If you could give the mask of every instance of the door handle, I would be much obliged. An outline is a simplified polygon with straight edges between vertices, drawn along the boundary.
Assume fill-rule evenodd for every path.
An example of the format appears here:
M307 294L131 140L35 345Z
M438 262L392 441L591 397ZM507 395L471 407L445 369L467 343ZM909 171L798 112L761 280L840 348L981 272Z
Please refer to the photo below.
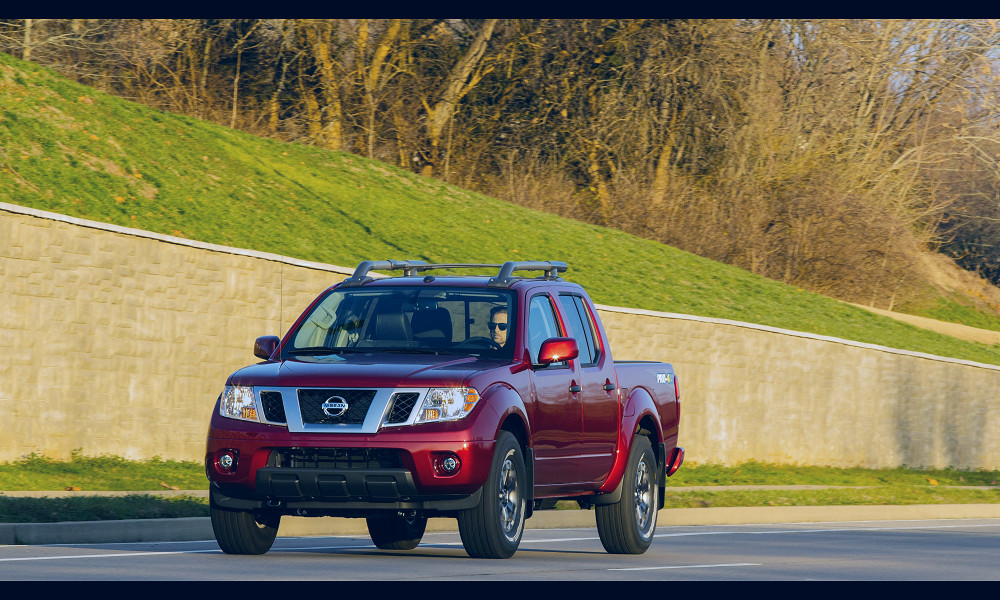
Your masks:
M568 390L572 393L577 393L581 392L582 389L580 385L571 385Z
M607 391L611 391L615 389L615 384L610 383L606 383L603 387L603 389Z

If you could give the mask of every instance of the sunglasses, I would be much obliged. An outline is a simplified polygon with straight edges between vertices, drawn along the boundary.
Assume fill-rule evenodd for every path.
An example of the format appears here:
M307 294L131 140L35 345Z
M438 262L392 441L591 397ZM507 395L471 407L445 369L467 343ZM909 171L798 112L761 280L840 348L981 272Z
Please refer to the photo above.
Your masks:
M488 323L490 330L500 329L498 330L502 331L507 331L508 327L508 323L491 323Z

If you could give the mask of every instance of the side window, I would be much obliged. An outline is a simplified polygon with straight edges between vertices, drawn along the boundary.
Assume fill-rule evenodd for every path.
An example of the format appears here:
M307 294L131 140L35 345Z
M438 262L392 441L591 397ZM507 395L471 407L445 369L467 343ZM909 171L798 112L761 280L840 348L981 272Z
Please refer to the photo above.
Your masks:
M574 300L577 306L581 318L585 324L585 330L588 337L592 354L592 363L596 363L600 359L601 353L600 342L598 338L598 330L594 323L593 317L588 308L582 296L574 296Z
M580 352L580 359L582 366L591 365L596 362L597 354L593 332L589 322L587 312L583 305L583 298L573 295L560 295L559 300L570 329L570 336L576 339Z
M528 319L528 347L530 356L533 363L537 363L538 354L541 345L546 339L562 336L551 301L547 295L541 293L530 300ZM557 365L566 365L565 361Z

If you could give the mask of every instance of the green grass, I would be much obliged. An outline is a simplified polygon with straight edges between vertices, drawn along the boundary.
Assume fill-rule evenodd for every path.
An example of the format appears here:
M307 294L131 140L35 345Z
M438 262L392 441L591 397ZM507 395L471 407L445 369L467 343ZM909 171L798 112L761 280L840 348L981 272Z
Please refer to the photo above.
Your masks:
M962 489L931 487L888 487L851 489L776 490L675 491L667 490L665 508L747 507L755 506L814 506L1000 503L1000 490ZM0 496L0 523L35 523L193 517L209 517L208 499L186 495L166 497L131 494L127 496L50 498L13 498ZM579 509L575 502L563 502L556 508L567 509Z
M156 458L145 460L132 460L110 455L87 457L75 451L69 460L58 460L34 454L12 462L0 464L0 491L59 491L69 487L78 487L84 491L159 491L171 486L183 490L203 490L208 488L203 465L193 461L166 461ZM754 485L900 486L932 486L931 480L939 486L997 486L1000 481L1000 470L922 469L904 467L877 469L777 464L749 461L731 466L712 464L686 464L666 481L669 487Z
M598 303L745 321L928 353L1000 365L1000 347L963 341L928 331L617 230L590 225L513 205L384 164L344 153L264 139L193 119L150 109L68 81L39 66L0 53L0 201L83 218L214 243L286 255L300 259L352 266L365 259L419 259L436 262L501 262L513 259L566 261L571 267L565 278L583 285Z
M991 490L951 488L943 486L997 486L1000 471L973 471L953 469L867 469L788 465L748 462L734 466L712 465L686 465L668 480L666 506L670 508L740 506L785 506L970 503L1000 503L1000 487ZM60 461L36 455L0 465L0 491L60 491L70 486L89 491L121 491L162 490L162 482L186 491L208 489L201 463L155 460L133 461L113 456L87 457L74 453L70 460ZM18 498L0 496L0 522L14 523L159 518L208 516L207 498L184 495L170 497L131 494L122 496L87 496L56 498ZM675 488L691 486L724 486L729 485L797 485L876 486L868 488L811 489L807 490L754 490L684 491ZM576 509L576 503L562 502L560 508Z
M194 517L209 517L208 499L184 495L171 497L159 497L135 494L114 497L99 497L95 496L63 498L14 498L0 496L0 523L42 523L76 521L92 521Z
M820 485L843 486L920 486L932 485L931 480L941 486L996 486L1000 481L1000 471L948 469L917 469L904 467L876 469L815 466L783 465L750 461L733 466L710 464L685 465L667 480L668 487L743 485Z
M977 310L974 305L974 300L964 297L958 293L952 293L948 295L934 294L935 290L929 290L921 299L903 305L897 310L942 321L956 323L989 330L1000 331L1000 316ZM984 297L979 301L986 302Z
M75 487L85 491L158 491L173 488L184 490L200 490L209 488L202 463L190 461L167 461L156 458L140 461L134 461L115 456L85 457L74 451L70 460L62 461L34 454L13 462L0 464L0 491L57 491Z
M769 490L686 491L682 492L667 490L664 508L750 507L757 506L822 506L845 505L890 505L1000 503L1000 489L943 489L939 487L924 486L920 487L885 487L852 489Z

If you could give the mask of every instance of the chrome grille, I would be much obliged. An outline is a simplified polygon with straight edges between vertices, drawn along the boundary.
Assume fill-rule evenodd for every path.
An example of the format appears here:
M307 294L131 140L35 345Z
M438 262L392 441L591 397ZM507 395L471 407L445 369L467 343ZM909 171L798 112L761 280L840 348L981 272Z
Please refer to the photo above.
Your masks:
M394 394L392 400L392 406L386 420L386 424L394 424L405 423L408 419L420 395L415 392L403 392Z
M331 389L310 388L298 390L298 399L303 423L310 424L363 424L371 403L375 396L377 390ZM332 417L323 412L322 404L332 397L342 398L348 405L347 411L341 415Z
M281 393L274 391L264 391L260 393L261 402L265 419L271 422L282 423L286 423L286 417Z

